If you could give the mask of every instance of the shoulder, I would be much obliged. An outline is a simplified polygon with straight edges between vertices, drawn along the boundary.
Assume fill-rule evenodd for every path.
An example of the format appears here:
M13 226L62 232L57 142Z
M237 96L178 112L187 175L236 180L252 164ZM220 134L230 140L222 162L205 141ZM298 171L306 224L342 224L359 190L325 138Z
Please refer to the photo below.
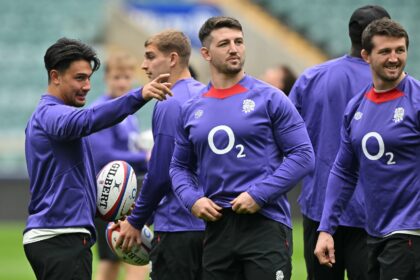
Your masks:
M249 91L251 95L256 95L261 98L268 98L274 95L275 96L282 96L286 97L286 96L282 91L275 87L270 84L267 83L254 77L247 75L246 78L246 82L244 85Z
M345 110L344 115L345 123L347 123L347 125L352 118L357 111L360 105L365 97L365 95L372 87L371 83L370 85L366 87L361 91L354 96L348 103Z
M309 68L304 71L300 77L297 82L299 83L317 80L325 76L330 77L329 81L333 82L340 78L344 76L348 76L352 68L364 68L368 69L368 65L360 59L356 58L352 58L348 56L341 56L343 57L336 58L314 66Z
M108 96L104 95L101 96L94 100L90 106L88 107L92 107L103 103L111 99Z
M410 99L414 104L414 106L420 110L420 81L416 79L411 76L407 75L406 77L397 88L398 88L404 92Z
M204 89L206 86L202 83L192 78L185 80L185 83L189 91L196 92L198 92Z
M404 91L407 87L408 92L409 90L411 94L420 95L419 93L420 89L420 81L411 76L407 75L405 79L402 83L403 83Z
M254 77L250 76L248 76L249 83L248 81L249 88L251 95L259 99L266 100L264 101L276 100L284 102L288 101L288 99L284 92L277 88L269 84Z
M85 109L78 109L78 108L66 105L59 102L55 102L54 100L44 99L40 101L40 102L35 110L34 114L35 114L39 117L51 118L52 117L56 116L60 116L79 110L87 110Z
M157 114L161 114L165 112L173 112L178 111L181 109L182 105L181 101L174 97L168 97L166 100L162 101L157 101L155 109L155 113Z
M283 92L277 88L270 85L258 79L249 76L247 85L249 86L249 90L250 92L248 96L254 103L260 104L263 109L271 116L280 116L286 113L296 110L294 106L287 96Z

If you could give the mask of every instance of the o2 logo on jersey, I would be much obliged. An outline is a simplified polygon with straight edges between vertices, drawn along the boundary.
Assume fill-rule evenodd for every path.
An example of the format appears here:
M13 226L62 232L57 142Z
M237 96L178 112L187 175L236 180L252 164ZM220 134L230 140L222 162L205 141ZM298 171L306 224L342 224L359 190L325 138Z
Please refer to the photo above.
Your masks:
M365 134L363 138L362 139L362 144L361 142L363 152L366 157L370 160L378 160L384 156L388 157L387 165L393 165L397 163L394 160L394 154L391 152L385 152L385 145L382 137L379 133L375 132L370 132L366 134ZM378 142L379 150L376 154L372 154L368 151L367 146L367 141L371 138L373 138Z
M235 146L235 136L233 130L228 126L224 125L220 125L211 129L208 135L208 141L210 149L216 154L221 155L225 154L229 152L233 149L234 146L238 151L237 158L243 158L247 156L244 152L244 147L242 144L238 144ZM222 132L222 131L226 133L228 137L228 142L227 146L223 148L219 147L216 147L215 143L214 142L214 136L218 131Z

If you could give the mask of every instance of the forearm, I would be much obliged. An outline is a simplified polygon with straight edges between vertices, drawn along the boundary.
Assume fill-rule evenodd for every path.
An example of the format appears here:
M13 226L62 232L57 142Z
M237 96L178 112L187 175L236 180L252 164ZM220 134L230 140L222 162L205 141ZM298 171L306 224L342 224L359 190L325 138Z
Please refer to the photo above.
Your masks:
M155 142L151 157L149 164L149 169L144 181L139 195L136 200L135 206L131 214L128 218L128 222L138 229L142 228L152 214L157 208L159 203L171 190L171 181L169 175L169 168L174 146L174 138L169 136L159 135L155 138Z
M283 161L275 171L260 182L257 183L251 186L249 190L247 191L256 202L262 207L267 203L281 195L286 193L299 182L298 181L314 169L314 155L311 143L305 129L303 128L287 133L289 134L284 136L289 138L289 142L286 147L287 153Z
M357 181L351 181L347 180L340 176L333 170L331 171L329 178L325 198L324 206L320 225L317 231L325 231L333 235L339 223L339 219L341 215L346 207L353 194Z
M195 171L194 173L195 168L193 166L194 159L192 159L192 152L187 148L180 145L176 145L170 168L170 176L172 181L172 185L173 189L176 194L181 200L187 209L188 208L190 210L196 201L200 198L204 196L203 190L198 187L197 177Z

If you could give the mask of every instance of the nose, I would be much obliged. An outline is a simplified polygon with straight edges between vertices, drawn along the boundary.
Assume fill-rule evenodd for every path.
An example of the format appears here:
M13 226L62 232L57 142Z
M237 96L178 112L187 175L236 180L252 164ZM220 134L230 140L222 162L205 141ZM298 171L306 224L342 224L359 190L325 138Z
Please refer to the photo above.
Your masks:
M141 69L146 70L147 70L148 67L147 66L146 60L144 60L141 65Z
M89 91L91 87L91 83L90 79L86 79L85 83L84 84L82 89L85 91Z
M398 54L394 51L393 50L390 54L388 61L389 60L391 62L398 62Z
M238 52L237 47L234 41L231 41L229 47L229 53L233 54Z

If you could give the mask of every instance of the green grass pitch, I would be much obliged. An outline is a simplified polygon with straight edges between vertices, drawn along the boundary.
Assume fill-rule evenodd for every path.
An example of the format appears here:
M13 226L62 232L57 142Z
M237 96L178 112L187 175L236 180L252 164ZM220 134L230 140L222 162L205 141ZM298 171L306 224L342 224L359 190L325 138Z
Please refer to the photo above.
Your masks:
M9 280L26 280L35 279L35 277L30 266L25 257L22 244L22 232L24 227L24 223L11 223L1 222L0 227L0 279ZM293 269L292 280L304 280L306 277L306 273L303 256L302 231L301 221L294 221L293 242L294 242ZM93 248L94 258L93 269L94 273L96 269L96 248ZM123 280L123 274L119 279Z

